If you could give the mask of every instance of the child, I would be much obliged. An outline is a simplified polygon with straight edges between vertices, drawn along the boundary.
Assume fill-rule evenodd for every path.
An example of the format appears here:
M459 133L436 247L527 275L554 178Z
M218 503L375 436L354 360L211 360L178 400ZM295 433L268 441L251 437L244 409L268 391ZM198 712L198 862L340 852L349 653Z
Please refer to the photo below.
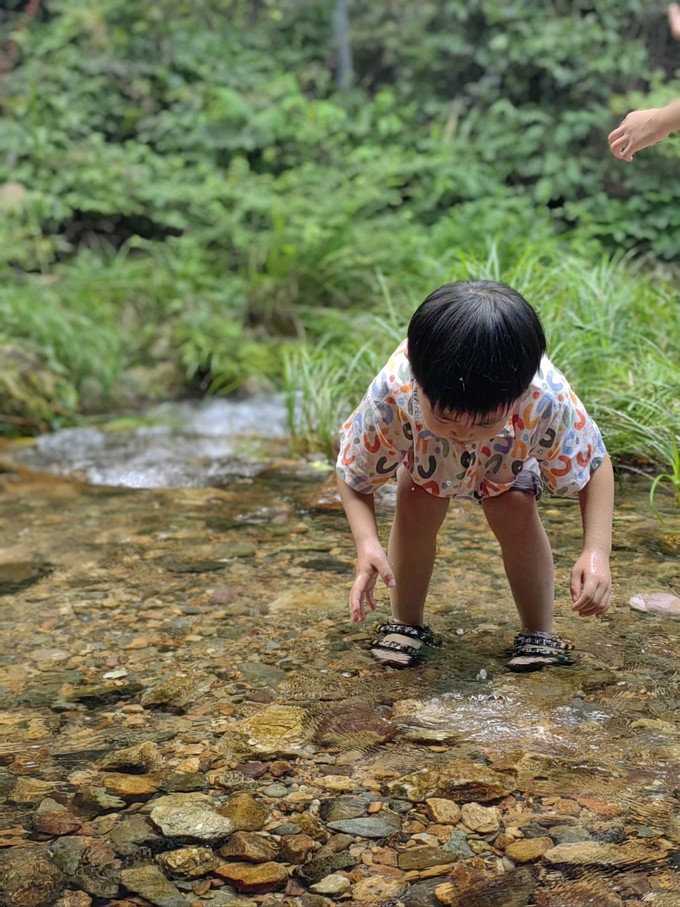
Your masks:
M356 577L348 597L352 621L365 620L365 601L375 610L373 592L378 575L390 589L392 619L378 628L380 634L371 651L384 665L410 667L420 659L422 646L435 644L430 628L423 625L423 609L434 564L437 534L452 496L480 501L490 526L500 544L505 570L522 625L508 667L518 672L571 663L567 645L553 632L553 555L536 507L544 481L555 494L577 494L581 507L585 546L571 573L572 610L583 616L602 616L610 605L611 583L609 564L614 488L612 468L599 431L559 371L544 357L545 338L539 317L519 293L504 284L482 281L449 283L432 293L413 314L407 336L371 385L360 405L343 426L337 468L340 494L357 548ZM395 476L397 481L397 504L386 554L379 542L374 508L374 491Z

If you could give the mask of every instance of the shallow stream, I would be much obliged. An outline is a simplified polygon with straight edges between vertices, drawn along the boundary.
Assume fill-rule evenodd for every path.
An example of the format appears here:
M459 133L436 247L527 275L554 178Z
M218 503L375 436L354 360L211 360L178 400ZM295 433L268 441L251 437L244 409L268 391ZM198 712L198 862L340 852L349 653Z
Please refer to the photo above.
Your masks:
M281 431L266 457L231 447L227 431L202 431L198 417L180 432L147 428L141 435L55 435L34 447L5 450L0 485L0 828L3 904L18 905L292 905L352 904L570 907L574 905L680 905L680 620L631 610L631 595L659 591L680 594L680 514L668 500L661 523L648 508L646 483L625 482L618 488L614 553L615 605L604 621L578 620L568 608L568 573L578 553L580 525L577 503L547 500L541 507L557 560L557 629L577 645L577 666L515 676L504 668L516 620L494 541L477 507L453 503L442 532L428 618L445 645L414 672L382 669L366 653L371 629L347 622L346 596L352 575L353 546L323 464L288 457ZM235 833L166 830L157 819L160 800L179 811L199 795L212 814L234 819ZM378 506L386 530L391 497L388 491ZM174 854L203 864L192 875ZM270 860L252 855L263 840ZM128 834L133 818L147 833ZM262 821L244 820L257 806Z

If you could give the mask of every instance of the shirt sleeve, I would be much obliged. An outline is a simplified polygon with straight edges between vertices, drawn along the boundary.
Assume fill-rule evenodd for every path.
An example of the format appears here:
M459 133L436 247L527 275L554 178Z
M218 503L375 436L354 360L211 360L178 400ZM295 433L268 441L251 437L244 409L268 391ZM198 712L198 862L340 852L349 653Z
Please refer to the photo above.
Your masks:
M359 405L342 427L340 435L340 450L337 462L338 475L357 492L369 494L394 477L399 466L404 460L411 445L409 439L412 435L410 424L399 407L384 369L373 382Z
M563 375L550 364L543 372L544 380L543 390L534 401L534 412L540 417L534 435L535 443L531 452L538 462L545 482L551 492L560 496L576 495L587 483L606 455L606 450L599 428L588 414L581 401L571 389Z

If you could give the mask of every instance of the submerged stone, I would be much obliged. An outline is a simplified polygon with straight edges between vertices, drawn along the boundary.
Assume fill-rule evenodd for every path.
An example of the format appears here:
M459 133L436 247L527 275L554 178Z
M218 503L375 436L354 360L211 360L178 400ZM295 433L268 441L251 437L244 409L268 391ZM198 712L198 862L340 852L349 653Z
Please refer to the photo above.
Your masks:
M653 592L651 593L639 593L631 597L629 601L631 608L636 610L658 615L676 617L680 617L680 598L668 592Z
M144 898L156 907L188 907L189 903L187 899L166 877L159 868L152 865L124 869L121 873L121 880L124 886L131 892Z
M214 841L220 841L232 834L236 827L231 819L217 812L212 805L188 802L182 805L159 805L151 810L150 817L155 826L167 837L181 840Z
M11 852L3 856L0 866L0 891L3 897L1 903L7 907L47 907L52 904L66 884L66 877L50 859L46 850L39 848L13 848Z

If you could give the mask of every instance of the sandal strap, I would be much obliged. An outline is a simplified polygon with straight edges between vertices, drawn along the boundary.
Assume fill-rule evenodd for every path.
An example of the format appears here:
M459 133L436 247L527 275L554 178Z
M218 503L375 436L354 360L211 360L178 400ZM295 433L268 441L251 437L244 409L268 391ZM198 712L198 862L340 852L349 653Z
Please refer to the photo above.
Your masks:
M417 658L420 654L420 650L410 645L393 641L388 640L384 641L376 641L370 645L373 649L392 650L405 654L411 658Z
M437 647L441 646L441 640L435 637L429 626L423 625L411 625L394 621L390 621L382 624L378 623L375 627L376 631L385 635L394 634L398 634L413 638L418 640L425 645L432 647Z
M542 657L566 663L573 661L566 652L545 647L522 646L514 648L512 657Z
M514 646L515 650L527 647L538 647L551 652L562 652L569 651L574 649L574 645L568 641L562 639L558 636L539 632L534 634L516 634L514 641Z

